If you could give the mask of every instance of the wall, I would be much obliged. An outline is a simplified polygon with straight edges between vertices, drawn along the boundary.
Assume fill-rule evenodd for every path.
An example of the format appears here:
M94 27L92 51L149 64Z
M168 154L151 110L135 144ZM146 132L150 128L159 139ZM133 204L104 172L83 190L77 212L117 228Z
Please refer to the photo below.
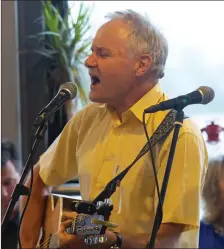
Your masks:
M41 1L25 1L3 1L2 4L2 92L2 137L6 137L14 142L18 149L22 165L25 165L30 149L31 136L33 131L32 126L37 114L46 104L46 95L44 92L44 87L41 83L39 72L36 67L36 75L35 73L34 66L39 57L33 54L29 54L19 53L19 51L24 51L34 44L28 42L28 35L38 32L42 30L42 24L33 21L41 16ZM34 163L42 152L45 150L45 142L41 141L35 154Z

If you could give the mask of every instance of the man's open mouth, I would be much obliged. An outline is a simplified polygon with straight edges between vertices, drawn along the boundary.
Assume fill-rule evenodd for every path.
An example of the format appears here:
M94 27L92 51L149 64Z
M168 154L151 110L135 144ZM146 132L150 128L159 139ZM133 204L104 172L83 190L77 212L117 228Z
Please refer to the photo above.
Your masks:
M91 75L91 84L94 85L99 84L100 83L100 79L96 76Z

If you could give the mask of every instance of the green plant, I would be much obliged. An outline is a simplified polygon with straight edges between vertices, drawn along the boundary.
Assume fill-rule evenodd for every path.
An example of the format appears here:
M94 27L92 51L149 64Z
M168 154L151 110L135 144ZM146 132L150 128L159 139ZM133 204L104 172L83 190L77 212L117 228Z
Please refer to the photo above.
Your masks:
M81 79L79 67L83 62L84 58L88 55L91 42L89 38L85 38L90 28L89 19L91 14L91 10L83 5L83 3L80 3L76 20L72 17L70 8L68 6L68 10L64 17L61 16L58 9L49 1L43 1L43 15L44 31L28 37L34 39L38 42L38 48L31 51L42 55L45 59L44 65L48 65L44 69L43 78L47 83L47 88L54 94L57 92L61 84L70 81L76 83L80 100L83 105L88 102L87 94L81 82Z

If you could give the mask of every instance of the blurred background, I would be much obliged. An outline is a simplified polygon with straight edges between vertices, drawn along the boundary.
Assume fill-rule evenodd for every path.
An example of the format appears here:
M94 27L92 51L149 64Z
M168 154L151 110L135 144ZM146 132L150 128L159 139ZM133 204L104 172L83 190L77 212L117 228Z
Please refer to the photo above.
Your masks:
M56 94L60 85L69 81L77 82L79 89L78 98L68 103L56 113L49 123L45 138L41 141L33 163L51 144L61 131L71 115L88 103L89 80L87 71L82 64L89 51L91 38L94 37L96 31L105 21L104 16L109 12L128 8L147 15L153 23L157 25L167 38L169 45L169 54L164 78L160 82L171 98L194 91L200 86L211 86L215 92L215 98L209 105L193 105L185 109L185 114L193 118L201 128L208 146L210 157L224 152L224 133L220 127L224 127L224 79L223 75L224 69L224 31L223 27L224 19L223 11L224 7L224 1L186 1L180 2L168 1L65 1L54 0L50 1L21 1L1 1L1 7L2 69L1 86L1 101L2 137L11 140L17 148L19 157L19 165L20 171L27 160L30 147L34 121L40 111ZM79 187L78 182L74 180L58 188L56 192L70 195L79 196ZM213 126L207 126L214 122Z

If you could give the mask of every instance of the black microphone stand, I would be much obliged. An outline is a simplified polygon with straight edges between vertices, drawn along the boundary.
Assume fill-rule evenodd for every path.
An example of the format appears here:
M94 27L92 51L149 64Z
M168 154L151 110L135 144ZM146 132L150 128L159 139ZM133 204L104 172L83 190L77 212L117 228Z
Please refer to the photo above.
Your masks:
M18 200L21 195L26 195L28 196L30 192L30 189L23 185L24 182L32 166L32 160L35 152L39 144L40 140L42 140L44 137L46 129L47 129L46 120L43 116L40 119L39 115L34 124L37 128L35 135L35 139L31 145L31 150L27 160L22 174L19 182L15 187L11 196L11 198L10 202L8 206L1 225L2 232L4 231L10 219L11 215Z
M148 241L146 248L151 249L153 249L155 245L156 236L162 222L162 209L165 197L170 174L175 151L178 137L180 128L182 126L184 117L184 112L180 108L177 112L174 125L174 131L171 145L169 155L167 162L166 168L163 181L160 195L161 199L161 203L162 207L161 208L160 203L158 203L154 222L151 236L150 241Z

